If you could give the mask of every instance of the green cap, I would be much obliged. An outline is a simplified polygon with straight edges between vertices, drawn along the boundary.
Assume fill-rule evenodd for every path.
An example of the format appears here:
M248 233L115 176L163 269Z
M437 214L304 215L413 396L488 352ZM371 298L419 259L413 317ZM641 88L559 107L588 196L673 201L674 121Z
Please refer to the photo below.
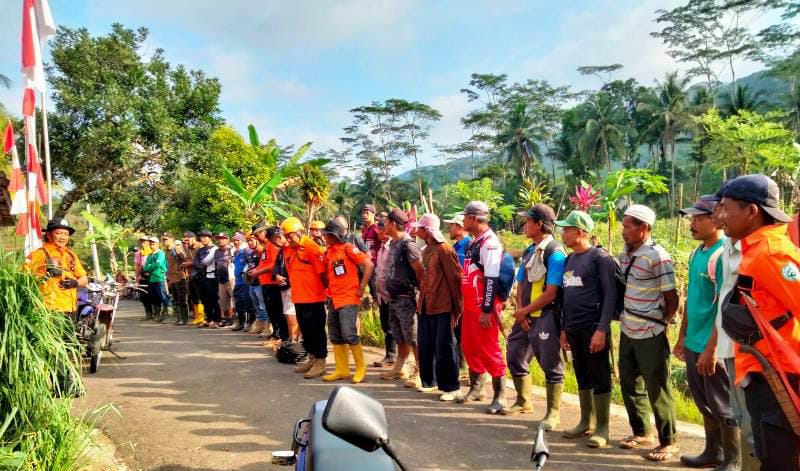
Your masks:
M586 231L587 233L591 233L594 227L594 223L590 215L582 211L575 210L570 212L565 220L560 220L555 222L555 225L561 227L574 227Z

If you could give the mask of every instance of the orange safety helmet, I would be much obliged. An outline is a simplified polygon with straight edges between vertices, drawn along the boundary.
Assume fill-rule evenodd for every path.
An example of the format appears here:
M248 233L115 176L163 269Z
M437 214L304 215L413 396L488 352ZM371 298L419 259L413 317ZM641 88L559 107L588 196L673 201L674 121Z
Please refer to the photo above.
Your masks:
M280 226L281 231L285 234L288 234L298 232L304 230L304 227L302 223L298 218L294 217L289 217L283 221L283 222Z

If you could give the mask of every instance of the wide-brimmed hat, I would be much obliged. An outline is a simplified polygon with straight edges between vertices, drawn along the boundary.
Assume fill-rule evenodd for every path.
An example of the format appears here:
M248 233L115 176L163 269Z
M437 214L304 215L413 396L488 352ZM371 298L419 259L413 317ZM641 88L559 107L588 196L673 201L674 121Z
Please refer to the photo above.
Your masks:
M341 242L345 242L346 230L343 225L334 219L330 219L327 223L323 232L326 234L329 234L335 237Z
M440 230L440 219L435 215L430 213L426 213L416 222L412 224L412 227L417 228L423 228L430 233L433 238L438 242L444 242L444 238Z
M70 235L74 234L75 229L69 225L68 221L64 218L54 218L49 221L46 227L45 232L49 232L53 231L57 229L64 229L68 231Z

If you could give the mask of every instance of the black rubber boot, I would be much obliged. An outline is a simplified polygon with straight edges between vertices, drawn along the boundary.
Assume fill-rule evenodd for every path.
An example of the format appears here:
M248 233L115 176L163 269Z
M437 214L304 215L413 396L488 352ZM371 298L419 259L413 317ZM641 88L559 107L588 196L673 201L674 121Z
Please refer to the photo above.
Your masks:
M486 411L486 413L495 415L499 413L505 406L506 376L492 377L493 397L492 401Z
M483 389L484 391L485 382L484 375L470 371L469 373L470 379L470 388L467 394L456 399L456 403L468 403L483 400L484 396Z
M741 437L740 428L736 425L723 425L721 428L721 441L724 458L722 464L714 469L714 471L738 471L741 469L740 448Z
M699 455L691 456L684 455L680 457L680 461L684 466L696 468L701 468L715 466L722 464L723 460L722 439L722 435L721 424L715 420L709 417L704 417L705 441L705 448Z
M153 318L153 306L148 303L143 303L143 305L145 312L145 317L141 319L139 319L143 321L150 320Z

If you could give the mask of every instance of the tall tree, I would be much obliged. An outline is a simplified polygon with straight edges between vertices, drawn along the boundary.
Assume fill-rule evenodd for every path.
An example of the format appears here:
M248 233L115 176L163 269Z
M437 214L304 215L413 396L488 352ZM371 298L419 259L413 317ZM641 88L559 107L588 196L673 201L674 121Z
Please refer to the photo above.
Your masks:
M664 80L656 83L655 94L640 104L640 108L652 113L656 119L653 124L661 130L661 142L664 148L665 155L671 164L671 172L670 185L671 193L670 216L674 216L675 204L675 190L676 144L678 135L686 128L689 120L687 85L689 81L689 77L679 77L678 71L667 73Z
M422 151L422 145L429 136L433 122L439 121L442 116L440 112L425 104L415 101L411 102L401 99L388 99L385 104L395 118L396 126L397 144L401 152L406 156L413 157L416 172L419 201L426 207L427 211L432 211L423 192L423 185L419 162Z
M609 65L599 65L581 66L576 69L583 76L593 75L599 78L604 86L611 81L614 73L619 70L621 70L624 66L620 64L613 64Z
M503 111L501 103L506 99L508 93L507 74L485 74L473 73L469 83L471 88L463 88L460 92L466 94L469 103L478 103L480 107L467 113L461 120L463 127L471 131L471 139L473 143L488 146L487 153L495 154L495 145L497 136L500 132L501 118Z
M619 155L624 154L625 150L624 136L632 131L625 121L625 116L620 101L603 91L599 91L578 107L578 113L580 124L574 136L578 151L586 166L595 169L605 165L611 171L611 153L615 152Z
M341 138L342 142L351 147L354 153L363 163L365 168L378 167L383 178L385 195L387 198L391 198L391 190L388 183L392 176L393 171L399 163L397 135L398 117L387 103L374 101L370 105L357 107L350 110L353 117L353 123L344 129L346 135Z
M141 52L148 35L147 29L132 30L115 23L107 36L92 37L87 29L60 28L52 44L52 65L48 67L49 79L53 87L53 110L50 117L53 174L70 182L56 213L61 216L77 201L85 197L100 204L109 221L137 227L155 227L164 200L169 200L179 168L196 155L202 155L211 132L221 124L218 107L220 82L199 71L187 71L183 66L173 67L165 61L163 51L158 49L145 61Z
M520 100L515 103L512 109L503 116L500 131L496 139L509 164L514 168L521 180L528 178L536 159L541 159L542 154L538 143L545 137L543 128L530 111L526 102Z

